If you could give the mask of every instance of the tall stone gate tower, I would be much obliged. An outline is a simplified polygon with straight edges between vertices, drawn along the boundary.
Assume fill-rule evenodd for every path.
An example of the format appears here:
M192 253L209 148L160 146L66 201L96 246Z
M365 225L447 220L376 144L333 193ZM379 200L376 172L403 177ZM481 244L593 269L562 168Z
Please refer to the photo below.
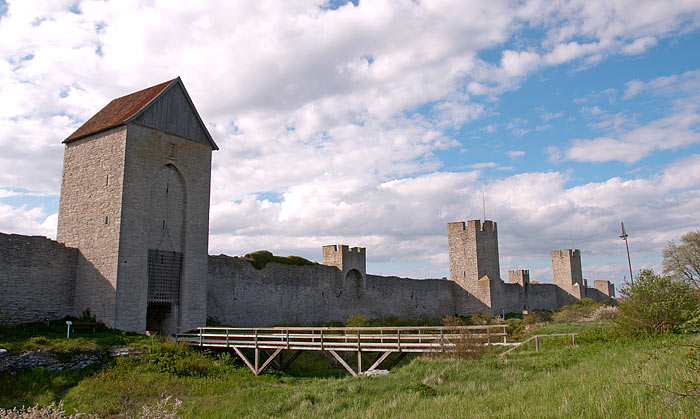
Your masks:
M486 219L482 225L480 220L471 220L466 224L462 222L448 223L448 238L450 269L450 278L482 303L481 310L495 315L502 314L505 307L504 292L504 285L500 278L497 226L495 222Z
M75 302L76 315L88 308L102 322L118 329L142 333L149 330L167 334L204 325L206 318L206 298L210 183L212 150L218 149L198 114L180 78L113 100L66 139L58 225L57 240L80 250L76 279Z

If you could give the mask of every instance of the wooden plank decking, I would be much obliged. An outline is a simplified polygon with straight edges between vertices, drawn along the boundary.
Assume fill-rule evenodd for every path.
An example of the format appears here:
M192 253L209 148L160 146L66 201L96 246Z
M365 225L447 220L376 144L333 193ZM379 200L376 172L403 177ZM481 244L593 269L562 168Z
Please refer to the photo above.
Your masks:
M336 327L242 328L208 327L198 328L196 333L178 335L176 340L188 342L191 346L233 349L255 375L262 373L283 350L298 351L287 365L302 351L327 351L354 376L362 373L363 353L378 353L377 358L365 372L374 371L391 353L429 353L454 352L459 344L467 339L489 345L508 345L505 325L489 325L483 326L429 327ZM351 368L337 352L357 352L357 370ZM249 360L243 350L253 350L254 359ZM262 362L261 355L265 355L267 359Z

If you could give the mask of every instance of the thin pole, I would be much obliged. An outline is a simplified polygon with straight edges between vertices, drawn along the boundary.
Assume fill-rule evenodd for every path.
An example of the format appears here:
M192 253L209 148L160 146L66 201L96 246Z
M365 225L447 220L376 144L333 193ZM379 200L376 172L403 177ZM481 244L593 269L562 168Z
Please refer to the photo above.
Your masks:
M573 232L571 228L570 229L570 234L571 244L571 248L573 251L574 247Z
M630 275L630 283L634 283L633 275L632 273L631 262L628 244L628 235L625 230L624 226L624 222L621 222L621 226L622 230L621 234L619 237L625 241L627 254L629 271Z
M626 248L628 261L628 265L630 274L630 279L631 283L634 283L633 275L632 273L631 262L628 244L627 238L625 238Z

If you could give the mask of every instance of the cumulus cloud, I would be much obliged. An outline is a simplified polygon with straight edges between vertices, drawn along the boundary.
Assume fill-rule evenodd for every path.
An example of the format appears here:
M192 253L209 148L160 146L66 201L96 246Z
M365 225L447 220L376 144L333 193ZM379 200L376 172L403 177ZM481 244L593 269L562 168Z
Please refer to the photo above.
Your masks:
M698 28L698 6L684 1L574 1L563 4L535 0L515 4L489 1L465 2L364 1L330 10L322 0L209 2L63 1L10 1L0 27L0 192L18 189L57 195L60 182L62 140L112 98L181 75L195 104L222 149L214 155L212 186L211 252L243 253L263 247L315 257L320 245L341 241L369 247L370 261L417 260L438 263L433 276L443 276L446 253L445 222L480 217L482 191L486 191L488 212L502 224L503 257L546 251L532 246L534 236L546 244L562 234L558 225L574 220L585 226L582 244L593 246L596 213L609 211L609 221L621 214L613 209L591 207L582 191L567 185L569 175L558 173L523 173L491 181L476 169L460 173L445 170L444 155L463 149L477 149L454 138L454 130L489 114L502 93L516 89L529 76L543 68L575 62L590 66L610 55L643 53L665 38ZM567 146L551 146L550 158L591 161L590 154L611 149L612 158L639 158L656 149L679 148L696 141L696 111L688 109L608 137L577 140ZM0 203L0 230L45 235L55 224L55 215L37 206L13 206ZM664 209L693 208L697 186L687 180L684 189L670 195L670 182L651 177L642 181ZM629 97L678 85L677 79L628 86ZM623 195L636 184L618 180L607 187ZM528 126L517 118L505 128L522 137ZM463 167L493 159L466 152ZM489 49L502 50L490 61L479 54ZM497 154L520 146L493 146ZM559 112L541 116L545 122L560 117ZM523 157L524 151L511 150L509 158ZM689 171L696 161L678 162ZM485 131L494 133L496 124L489 124ZM614 153L621 147L630 150L623 155ZM523 36L526 31L545 35ZM681 83L693 82L689 74Z
M28 206L13 207L0 202L0 232L7 233L11 233L46 236L51 238L55 238L56 232L57 214L46 215L44 211L41 207L26 207Z
M700 141L700 131L697 130L700 123L700 115L694 112L683 112L651 122L626 132L616 138L606 137L601 137L593 139L581 139L573 140L566 151L565 157L569 160L598 163L616 160L628 163L636 162L655 150L674 150Z

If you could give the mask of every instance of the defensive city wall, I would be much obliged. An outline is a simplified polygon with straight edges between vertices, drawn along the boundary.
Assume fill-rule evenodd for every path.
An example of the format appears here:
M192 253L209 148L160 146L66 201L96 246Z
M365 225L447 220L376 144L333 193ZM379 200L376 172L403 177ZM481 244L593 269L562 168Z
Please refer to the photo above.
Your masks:
M531 282L527 270L510 270L508 283L483 276L471 285L472 289L498 290L503 296L501 305L496 305L464 288L460 281L441 279L413 279L366 274L366 249L339 245L323 246L323 264L298 266L270 263L259 271L245 258L222 255L208 257L206 316L228 325L247 327L298 324L305 325L345 321L352 315L361 314L370 318L435 319L448 315L497 314L538 310L552 310L586 297L602 302L614 296L614 290L608 281L595 281L595 288L580 286L576 276L568 277L555 269L555 280L560 284ZM60 318L69 315L78 315L87 307L94 313L100 310L88 306L76 305L76 275L80 252L47 237L0 234L0 323L18 323ZM562 259L575 267L580 265L579 250L552 251L554 265ZM479 220L467 222L467 227L481 228ZM560 286L567 283L572 284L567 289ZM471 263L465 260L454 263Z
M371 275L366 273L366 249L341 245L323 246L321 265L294 266L271 263L259 271L243 258L207 255L212 151L219 150L193 104L181 80L177 78L113 100L66 139L56 241L42 237L0 234L0 323L21 323L81 314L86 308L109 327L142 333L149 330L167 334L203 326L208 316L230 326L305 325L343 321L358 313L370 318L437 319L447 315L498 314L538 310L551 310L587 297L599 301L614 297L614 287L607 281L595 281L592 288L582 276L580 252L576 248L552 252L554 284L531 283L528 270L510 271L507 284L500 277L497 223L485 219L447 224L450 279L414 279Z

